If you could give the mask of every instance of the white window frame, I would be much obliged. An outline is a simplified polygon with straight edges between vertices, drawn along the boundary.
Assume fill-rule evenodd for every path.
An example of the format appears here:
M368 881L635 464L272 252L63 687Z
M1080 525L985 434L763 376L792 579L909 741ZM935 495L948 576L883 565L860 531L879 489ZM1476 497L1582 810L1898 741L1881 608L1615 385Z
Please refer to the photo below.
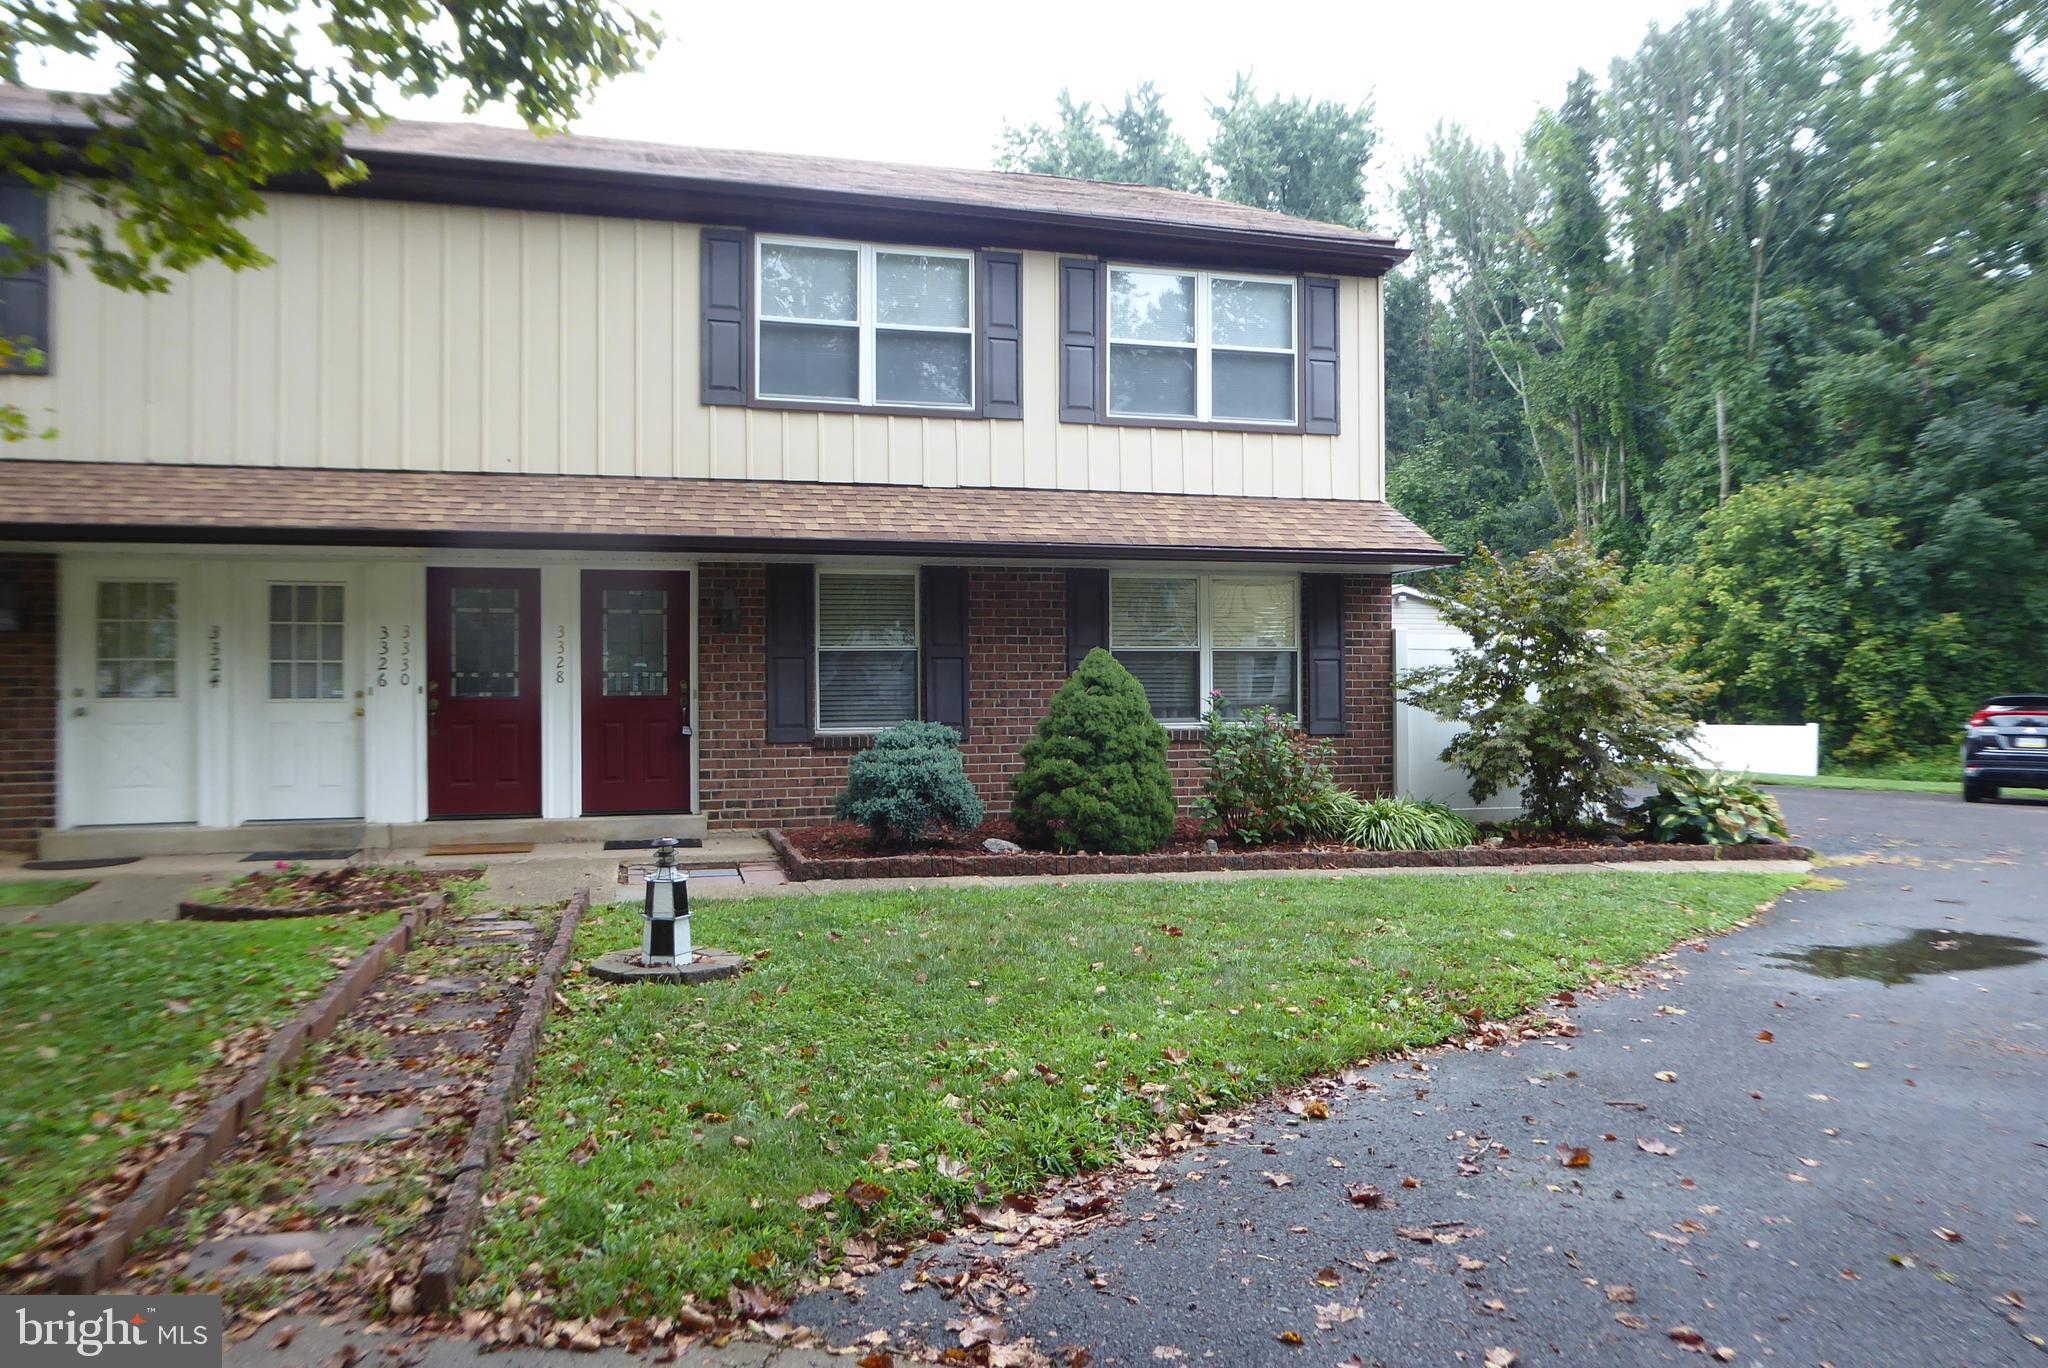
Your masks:
M889 726L826 727L823 723L822 659L827 652L854 653L907 650L915 655L913 715L898 722L921 721L923 706L922 633L922 575L916 567L873 567L841 568L820 565L813 570L813 636L812 721L815 734L827 736L863 736L876 734ZM843 648L823 646L822 581L828 575L834 577L865 576L898 579L909 577L912 585L911 644L906 647Z
M977 345L978 285L975 255L972 251L780 235L755 236L752 269L754 376L754 398L762 403L833 407L855 410L865 408L912 409L924 412L970 414L977 411L979 383ZM857 396L849 399L830 396L773 394L761 389L761 330L764 323L846 328L857 331ZM765 246L807 247L857 253L855 319L844 321L767 314L762 304L761 271ZM934 404L876 399L877 331L965 336L969 344L968 391L966 402L959 404ZM879 254L927 256L965 261L967 268L967 320L964 327L878 322L876 258Z
M1293 700L1284 710L1300 719L1303 681L1301 612L1301 580L1299 574L1264 574L1227 571L1182 572L1145 570L1110 573L1110 595L1113 600L1117 580L1196 580L1197 588L1196 645L1192 648L1198 654L1197 714L1190 718L1158 718L1168 729L1202 727L1208 715L1214 683L1214 651L1212 627L1213 584L1218 581L1267 580L1289 584L1291 621L1295 624L1296 641L1292 650L1296 658ZM1113 655L1121 653L1184 654L1190 647L1120 647L1114 639L1114 610L1112 606L1106 625L1108 648ZM1228 647L1224 650L1253 649Z
M1106 358L1104 400L1106 414L1112 418L1249 425L1285 430L1301 426L1302 338L1300 283L1295 277L1190 269L1122 263L1107 264L1106 292L1113 297L1114 277L1121 272L1195 277L1195 337L1191 343L1120 337L1115 332L1113 308L1106 308L1103 321ZM1114 393L1113 372L1118 346L1160 347L1194 351L1196 358L1196 411L1193 415L1119 410L1109 406ZM1291 413L1285 420L1212 416L1213 352L1289 356L1292 362ZM1216 280L1287 286L1292 347L1216 346L1210 335L1212 286Z

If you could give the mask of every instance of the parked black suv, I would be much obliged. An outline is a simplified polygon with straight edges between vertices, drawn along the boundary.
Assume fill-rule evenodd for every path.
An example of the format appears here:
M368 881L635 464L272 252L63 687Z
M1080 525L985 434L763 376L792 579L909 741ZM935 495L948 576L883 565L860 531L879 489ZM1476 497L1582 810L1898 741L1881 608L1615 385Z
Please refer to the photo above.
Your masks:
M2018 694L1993 697L1968 719L1962 753L1964 799L1971 803L1998 799L2001 788L2048 789L2048 694Z

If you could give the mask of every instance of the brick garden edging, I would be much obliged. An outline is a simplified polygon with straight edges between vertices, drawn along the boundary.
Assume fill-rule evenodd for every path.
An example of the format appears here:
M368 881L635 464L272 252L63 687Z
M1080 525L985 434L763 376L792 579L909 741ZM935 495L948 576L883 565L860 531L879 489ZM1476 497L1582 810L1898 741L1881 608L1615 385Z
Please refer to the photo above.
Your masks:
M319 996L275 1032L259 1059L245 1070L235 1085L185 1130L185 1139L110 1213L88 1244L62 1261L35 1286L37 1291L62 1294L90 1294L117 1276L135 1240L175 1209L240 1135L260 1107L269 1087L311 1044L327 1038L368 991L387 966L405 953L424 927L445 906L445 895L434 891L407 905L398 923L333 978Z
M1029 851L1013 854L920 854L885 856L810 857L798 850L782 831L771 829L765 835L792 881L981 876L1066 876L1085 874L1400 868L1445 868L1632 863L1709 863L1723 861L1812 859L1812 851L1804 846L1777 844L1726 846L1664 845L1544 847L1470 847L1448 850L1399 851L1335 850L1243 850L1188 854L1063 854Z
M440 1230L429 1247L415 1286L419 1307L428 1313L447 1310L476 1268L470 1247L482 1217L485 1182L501 1148L514 1103L530 1081L546 1021L570 955L577 926L591 904L587 887L573 896L556 929L552 943L536 971L516 1023L494 1066L443 1207Z
M412 897L400 897L326 906L284 907L249 904L243 905L181 901L177 907L177 919L222 922L367 914L388 911L409 906L416 900Z

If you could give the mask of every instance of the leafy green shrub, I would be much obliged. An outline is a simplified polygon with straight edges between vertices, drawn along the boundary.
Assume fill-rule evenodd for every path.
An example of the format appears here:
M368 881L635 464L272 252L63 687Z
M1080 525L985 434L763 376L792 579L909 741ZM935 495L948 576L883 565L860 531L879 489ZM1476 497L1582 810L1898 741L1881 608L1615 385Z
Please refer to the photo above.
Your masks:
M1352 800L1358 804L1343 833L1348 844L1371 850L1406 850L1449 849L1471 845L1477 841L1477 830L1468 820L1440 804L1401 797L1384 797L1366 800Z
M968 831L982 823L985 808L964 771L959 734L952 727L930 722L908 722L879 733L869 748L853 755L848 767L848 787L837 797L837 816L869 827L872 844L917 844L927 840L937 827Z
M1618 616L1625 588L1617 556L1599 556L1580 538L1572 535L1510 564L1481 546L1437 601L1444 622L1464 633L1473 645L1454 649L1451 663L1410 671L1397 682L1408 702L1465 727L1439 755L1466 773L1476 803L1519 785L1532 823L1554 832L1570 831L1597 815L1625 810L1627 788L1677 760L1680 746L1697 730L1690 714L1704 692L1698 680L1672 666L1670 652L1633 638Z
M1662 770L1658 790L1634 811L1650 838L1669 843L1733 845L1773 838L1784 840L1788 833L1777 801L1743 777L1686 765Z
M1176 810L1164 728L1152 716L1143 685L1106 651L1093 649L1055 694L1034 738L1023 746L1021 771L1013 778L1013 821L1025 835L1067 849L1140 854L1163 846L1173 833Z
M1223 695L1212 692L1205 733L1207 753L1202 795L1193 803L1195 815L1212 831L1231 834L1247 845L1312 834L1314 810L1337 790L1331 774L1332 743L1309 738L1297 727L1295 717L1264 706L1247 709L1240 718L1226 718Z

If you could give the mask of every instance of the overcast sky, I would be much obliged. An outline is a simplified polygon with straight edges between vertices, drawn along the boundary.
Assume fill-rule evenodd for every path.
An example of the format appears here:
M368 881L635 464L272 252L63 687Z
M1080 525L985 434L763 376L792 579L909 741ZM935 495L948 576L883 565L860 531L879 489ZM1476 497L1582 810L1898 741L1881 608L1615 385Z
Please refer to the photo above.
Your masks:
M998 7L918 0L866 6L796 0L724 6L697 0L663 14L670 41L648 70L605 88L578 126L578 130L636 139L962 166L987 166L1004 123L1051 119L1060 86L1100 103L1149 78L1164 92L1177 125L1199 144L1206 134L1206 100L1224 97L1236 72L1250 71L1263 93L1374 102L1382 135L1381 173L1417 152L1438 120L1457 121L1487 142L1517 141L1538 109L1556 103L1581 65L1603 75L1610 58L1635 50L1652 22L1669 25L1691 7L1687 0L1441 0L1430 3L1276 3L1272 0L1204 0L1143 4L1118 0ZM1839 0L1860 43L1880 41L1882 0ZM46 71L36 84L96 84L105 78L75 67ZM458 117L460 106L448 102L405 110L424 117ZM660 14L662 0L639 0Z

